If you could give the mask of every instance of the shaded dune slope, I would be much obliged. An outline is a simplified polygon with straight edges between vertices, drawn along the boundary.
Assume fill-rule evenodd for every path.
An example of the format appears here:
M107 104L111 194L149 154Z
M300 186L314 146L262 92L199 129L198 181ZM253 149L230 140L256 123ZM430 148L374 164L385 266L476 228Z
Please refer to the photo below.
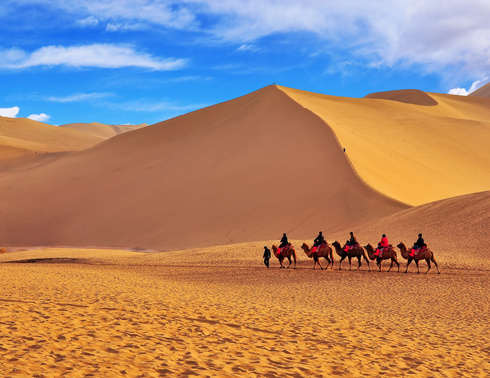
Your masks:
M436 100L428 94L420 90L409 89L407 90L398 90L382 92L378 92L369 94L364 98L382 99L396 101L410 104L428 106L434 106L438 104Z
M490 97L490 83L488 83L486 84L480 88L469 94L469 96L476 97Z
M31 170L12 173L0 176L0 239L6 245L66 245L147 248L168 250L279 238L284 231L292 238L308 238L315 235L319 229L330 232L370 221L404 209L405 205L381 195L364 184L353 171L331 130L314 114L306 110L275 86L269 86L245 96L109 139L85 151L67 154Z

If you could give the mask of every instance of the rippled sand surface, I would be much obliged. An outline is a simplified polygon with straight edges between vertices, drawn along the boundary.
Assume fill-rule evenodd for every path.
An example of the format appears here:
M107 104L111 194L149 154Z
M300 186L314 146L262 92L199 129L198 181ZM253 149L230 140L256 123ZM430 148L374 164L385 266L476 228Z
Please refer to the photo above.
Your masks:
M338 256L333 271L312 270L313 262L299 252L297 269L281 270L274 256L269 270L261 262L263 243L249 243L236 245L165 253L148 253L124 251L54 248L0 254L0 332L1 376L72 377L247 376L270 377L374 376L481 377L490 375L489 287L490 281L488 263L459 266L447 263L449 256L438 256L441 273L417 274L413 265L408 274L377 272L371 263L371 273L364 262L359 271L348 271L348 262L338 271ZM405 261L401 259L401 271L405 270ZM425 271L426 264L421 262L421 271Z

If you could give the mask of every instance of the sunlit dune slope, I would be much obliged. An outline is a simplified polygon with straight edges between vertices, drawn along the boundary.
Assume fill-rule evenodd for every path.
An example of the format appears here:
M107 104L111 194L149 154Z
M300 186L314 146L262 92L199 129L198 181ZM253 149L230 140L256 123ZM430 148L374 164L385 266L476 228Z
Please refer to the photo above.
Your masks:
M328 233L385 216L407 207L374 191L360 180L351 167L332 132L319 117L303 108L275 86L269 86L245 96L112 138L82 152L67 154L31 170L0 177L0 239L6 245L61 245L131 247L170 250L260 240L279 239L284 231L292 238L309 237L321 229Z
M396 101L401 93L395 93L390 99L387 93L382 94L385 99L371 98L354 99L322 95L288 88L279 87L294 100L320 117L331 127L359 176L370 186L386 195L411 205L417 205L441 199L490 189L490 98L467 97L412 91L405 92L404 102L410 97L411 103ZM428 97L432 98L438 105L416 105L428 103Z
M109 125L96 122L90 123L74 123L62 125L60 127L77 130L89 135L100 138L107 139L117 135L138 129L149 125L145 124L133 125Z
M62 128L23 118L14 118L0 117L0 160L14 158L31 155L38 153L69 151L76 151L84 149L99 143L103 138L88 135L79 131Z

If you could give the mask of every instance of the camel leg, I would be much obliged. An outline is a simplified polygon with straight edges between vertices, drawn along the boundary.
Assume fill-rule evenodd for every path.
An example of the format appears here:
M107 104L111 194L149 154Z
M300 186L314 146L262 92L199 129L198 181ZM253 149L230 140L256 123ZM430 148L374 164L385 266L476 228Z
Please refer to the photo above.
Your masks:
M296 255L293 255L294 262L293 269L296 269Z
M419 269L419 265L418 260L414 260L416 264L417 268L417 273L420 273Z
M344 255L341 257L339 270L341 270L341 266L342 262L347 256L348 255Z
M414 258L409 257L408 262L407 260L407 264L406 271L403 273L407 273L408 269L409 266L413 259Z
M366 262L368 266L368 271L370 271L370 264L368 259L365 253L363 255L364 259Z
M426 260L428 267L427 271L424 273L427 274L428 272L431 268L431 266L430 259L426 259Z
M350 272L352 268L352 264L351 260L352 260L351 256L348 256L349 266L350 266L349 270Z
M392 268L394 263L392 258L391 261L390 267L387 272L391 272L390 271Z
M361 256L358 256L358 268L355 270L358 271L360 269L361 265Z
M288 270L292 262L290 256L287 256L289 263L289 264L287 268Z
M326 265L325 270L327 270L329 265L330 265L331 262L329 258L328 257L324 257L325 259L326 261L327 259L327 267Z
M439 270L438 265L433 255L431 256L431 260L435 265L437 269L439 275L440 274Z
M376 263L379 269L379 272L381 272L381 260L378 256L376 259Z
M395 256L395 260L394 260L397 265L398 269L398 273L399 273L400 265L397 260Z

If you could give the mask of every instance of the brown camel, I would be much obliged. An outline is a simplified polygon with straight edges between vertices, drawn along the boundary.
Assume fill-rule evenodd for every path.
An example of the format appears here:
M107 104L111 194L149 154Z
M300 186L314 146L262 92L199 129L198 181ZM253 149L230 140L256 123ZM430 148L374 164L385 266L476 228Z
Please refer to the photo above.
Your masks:
M334 261L332 248L328 244L324 244L318 248L316 252L311 252L312 248L311 248L304 242L301 247L304 251L307 256L314 259L314 265L313 269L315 269L317 262L320 267L323 271L323 268L319 260L320 256L326 259L328 263L325 269L327 269L330 264L332 264L332 270Z
M370 267L368 258L365 251L361 246L351 249L346 252L339 242L335 240L332 244L335 248L337 254L341 257L339 270L341 270L341 264L343 260L347 257L349 261L350 269L351 271L351 259L355 256L358 260L358 266L357 271L361 266L361 258L363 257L367 264L370 272Z
M280 268L286 268L283 264L284 258L286 258L289 260L289 264L287 268L289 269L290 266L292 262L291 260L291 256L293 257L294 261L294 270L296 267L296 257L297 259L296 253L293 247L289 244L289 245L283 248L282 249L281 253L278 252L278 248L274 245L272 245L272 250L274 254L278 259L280 263Z
M391 263L390 267L387 272L389 272L393 266L394 263L396 263L398 267L398 273L399 271L400 265L397 260L397 254L391 244L389 246L389 250L387 251L383 251L382 253L382 257L377 256L373 255L375 254L375 250L371 244L369 244L364 247L366 250L368 255L371 260L376 260L376 264L378 265L380 273L381 271L381 264L382 260L391 259Z
M435 265L437 269L439 275L440 273L439 269L433 253L429 248L425 249L425 251L421 251L413 257L409 255L410 252L402 241L397 246L400 250L403 258L408 260L406 269L405 273L407 273L410 263L414 260L416 264L417 268L417 273L419 273L419 266L418 262L423 259L427 262L428 268L426 274L431 268L431 260Z

